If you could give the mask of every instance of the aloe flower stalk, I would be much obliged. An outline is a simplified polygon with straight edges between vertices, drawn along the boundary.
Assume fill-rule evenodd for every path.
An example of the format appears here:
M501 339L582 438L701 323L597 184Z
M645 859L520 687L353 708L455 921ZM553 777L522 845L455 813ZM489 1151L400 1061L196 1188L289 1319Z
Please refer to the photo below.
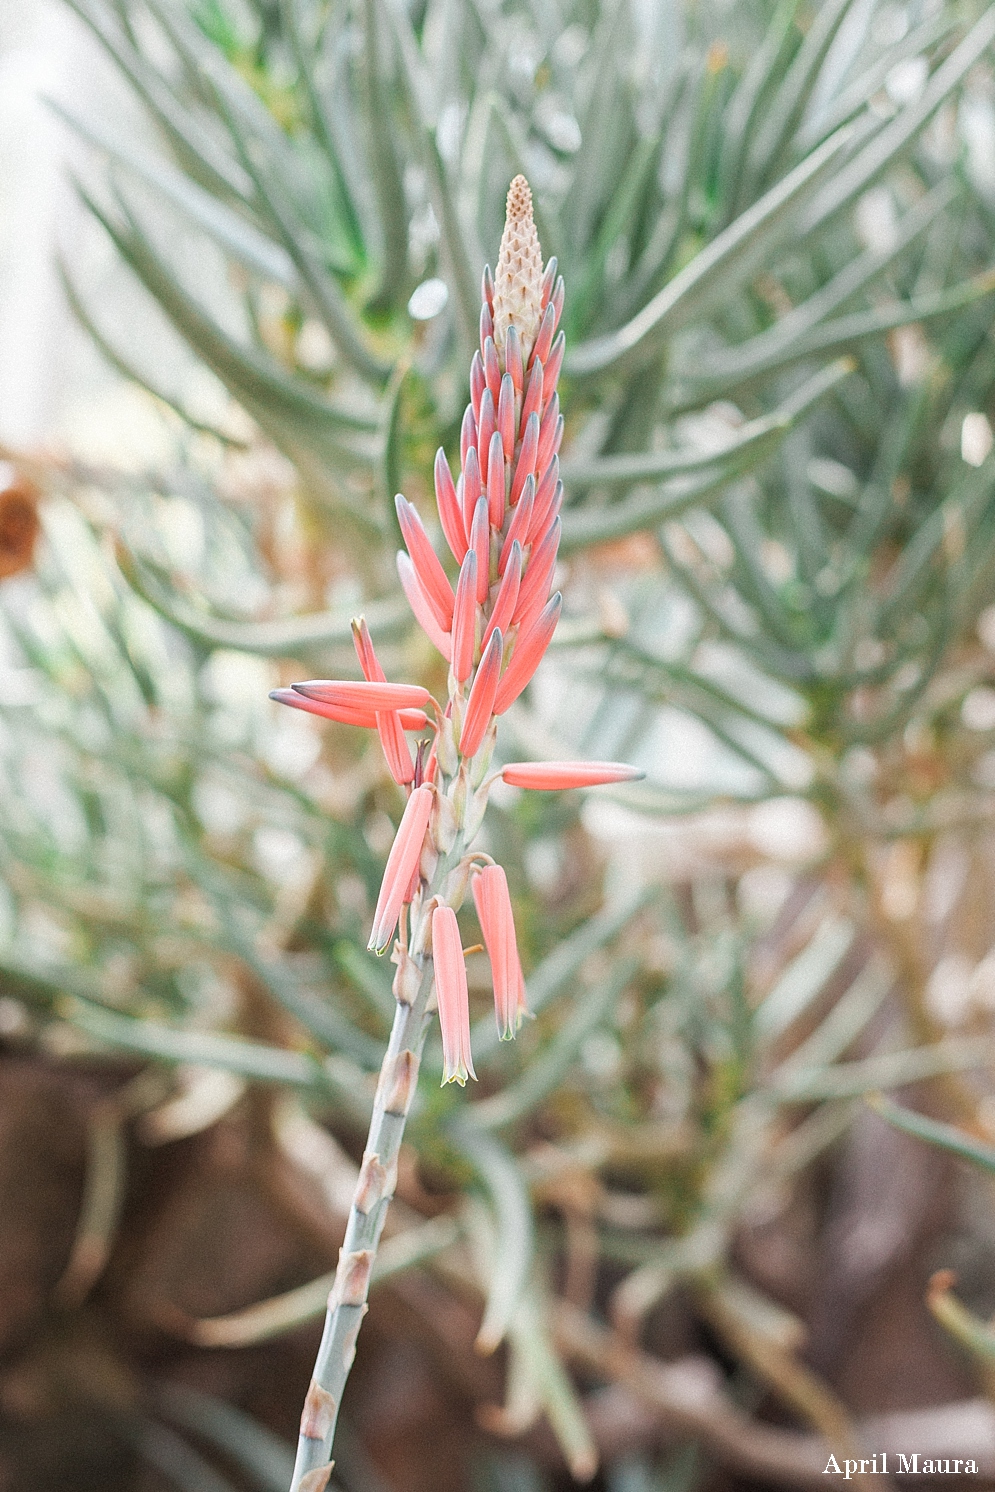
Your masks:
M443 449L435 457L434 481L441 529L459 570L454 586L415 508L400 494L395 503L406 550L397 554L398 573L416 619L449 664L448 698L441 704L422 687L386 681L362 618L353 627L363 681L311 681L273 692L273 699L344 723L377 730L393 777L409 796L385 870L368 946L379 955L394 941L396 1014L376 1093L372 1123L302 1421L292 1492L321 1492L328 1482L335 1423L366 1303L370 1274L395 1181L398 1155L431 1015L438 1008L443 1046L443 1083L473 1079L466 969L456 913L470 887L491 965L498 1029L502 1038L514 1037L528 1008L506 875L487 855L470 849L494 780L538 788L589 786L643 775L624 764L586 763L522 764L491 771L498 719L531 681L553 635L562 604L559 593L550 596L559 545L561 489L557 454L563 430L556 389L565 338L557 329L565 292L554 259L543 269L528 183L520 175L511 183L496 275L484 270L480 346L470 369L470 400L461 428L459 478L454 481ZM404 731L430 730L413 758Z

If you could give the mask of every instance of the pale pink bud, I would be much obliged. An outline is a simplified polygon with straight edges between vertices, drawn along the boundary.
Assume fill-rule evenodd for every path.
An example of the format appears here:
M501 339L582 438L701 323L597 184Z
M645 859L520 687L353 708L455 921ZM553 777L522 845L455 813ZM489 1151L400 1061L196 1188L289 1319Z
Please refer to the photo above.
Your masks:
M477 437L476 422L473 406L467 404L461 425L460 446L460 467L465 467L468 451L475 446Z
M477 592L477 557L474 549L468 549L462 563L456 591L452 637L452 666L457 682L464 683L472 673L476 642Z
M493 706L501 669L503 638L500 630L495 630L483 655L471 688L459 742L459 749L462 756L472 758L480 748L493 713Z
M552 256L547 264L543 275L540 301L543 312L549 303L556 276L558 262L556 256Z
M380 954L385 951L393 935L404 900L420 859L431 812L434 790L426 785L413 790L408 800L389 855L376 908L368 947Z
M498 1032L502 1040L513 1039L520 1025L525 1011L524 985L517 946L514 920L505 871L499 865L490 865L473 877L472 892L491 967Z
M555 568L561 529L560 520L556 519L550 526L541 542L534 548L521 584L514 620L528 631L532 615L538 615L548 596L553 573Z
M517 504L526 480L535 474L539 443L540 425L538 416L533 414L530 418L526 427L511 487L509 500L512 506Z
M506 373L502 377L496 418L498 431L501 437L505 461L510 462L514 453L515 441L515 390L510 374Z
M481 308L479 328L481 349L483 349L488 341L493 341L493 317L491 309L485 301Z
M546 385L550 394L555 390L563 360L565 347L565 340L564 333L560 332L553 343L548 358L545 362L544 374Z
M414 766L408 746L404 737L402 723L398 712L384 712L376 714L376 724L382 748L392 775L397 783L402 785L411 782L414 777ZM352 628L354 644L363 674L368 681L385 682L386 677L377 657L365 618L353 619Z
M486 484L488 455L492 437L496 428L495 402L488 387L484 392L481 401L480 411L477 421L477 451L480 468L481 482Z
M544 535L552 519L550 511L553 504L555 491L559 478L559 465L557 457L553 457L539 483L536 492L532 519L525 543L533 543Z
M511 377L516 394L521 395L524 389L524 369L521 348L521 341L516 327L512 324L508 329L505 350L505 365L508 373Z
M419 709L427 703L431 696L427 688L419 685L364 681L338 680L313 680L293 685L294 691L308 698L334 706L353 710L368 711Z
M520 425L523 434L529 418L533 413L541 418L543 409L544 377L544 371L543 364L537 360L533 364L529 377L528 386L523 403Z
M476 598L479 604L483 604L488 595L490 583L489 573L490 561L490 530L487 499L481 495L477 502L470 533L470 546L475 550L477 558L477 585Z
M435 455L434 482L440 520L448 545L458 564L466 553L467 543L463 518L449 466L444 450L440 447Z
M501 370L493 338L489 338L483 345L483 364L486 386L490 392L496 409L499 400L501 379Z
M469 536L477 504L482 492L482 486L478 453L475 446L470 446L464 459L462 505L464 523L467 534Z
M541 422L537 463L537 471L544 473L549 462L557 452L562 434L562 421L559 411L558 395L554 392L547 405Z
M442 631L447 632L451 626L454 598L452 588L416 510L399 493L394 500L400 526L417 578Z
M561 275L557 280L551 299L551 303L554 309L556 318L556 323L558 326L563 307L565 295L565 289L563 277Z
M396 558L398 575L415 618L432 643L448 662L451 657L451 634L441 628L422 586L409 555L403 551L398 551Z
M486 483L489 518L490 525L499 530L504 521L505 499L505 460L502 437L496 429L491 439L488 455Z
M471 408L475 420L479 420L481 399L486 385L482 358L480 352L475 352L471 363L470 374Z
M432 913L432 938L435 987L443 1046L444 1066L442 1085L454 1081L464 1087L468 1076L475 1079L470 1046L469 1006L466 971L456 913L449 906L437 906Z
M494 284L492 273L489 265L485 265L482 275L481 292L482 300L493 310Z
M533 354L533 362L542 362L544 365L548 357L554 334L556 317L555 308L548 305L543 315Z
M546 604L530 632L519 634L511 660L501 679L494 701L493 712L496 716L504 713L519 696L531 680L551 640L559 617L562 601L560 593L556 593Z
M497 628L506 636L516 606L521 580L522 558L521 548L517 541L513 541L505 570L481 644L485 650L492 634Z
M535 478L530 475L526 480L522 493L514 509L512 519L499 556L498 567L498 575L503 575L513 544L517 543L524 549L532 522L535 492Z
M638 780L646 777L643 771L627 764L608 762L526 762L507 764L502 770L501 776L506 783L516 787L549 791L573 788L582 788Z

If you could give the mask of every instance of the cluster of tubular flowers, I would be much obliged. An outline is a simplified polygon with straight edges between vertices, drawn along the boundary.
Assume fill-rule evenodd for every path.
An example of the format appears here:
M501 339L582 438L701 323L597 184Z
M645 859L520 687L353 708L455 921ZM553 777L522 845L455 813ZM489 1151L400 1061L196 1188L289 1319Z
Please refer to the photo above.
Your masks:
M272 698L340 722L377 730L391 774L410 793L388 861L374 916L369 949L385 953L397 929L395 995L408 1002L425 958L431 957L444 1052L444 1083L475 1076L470 1052L467 977L456 913L470 888L491 966L497 1021L501 1038L514 1037L528 1008L505 871L469 845L482 820L490 785L499 778L516 787L549 790L628 781L643 774L624 764L587 762L515 763L490 771L498 720L529 684L553 636L561 608L561 594L551 594L561 528L558 452L564 428L556 388L565 341L558 327L565 290L554 259L543 269L529 186L521 175L511 183L497 272L484 271L479 346L470 369L470 398L461 427L459 475L455 483L443 449L437 452L434 475L439 521L458 573L454 586L415 508L400 494L395 502L406 550L397 553L398 574L416 619L449 665L448 697L442 705L422 686L387 683L364 620L352 625L363 681L312 681L274 692ZM405 733L427 731L413 757Z

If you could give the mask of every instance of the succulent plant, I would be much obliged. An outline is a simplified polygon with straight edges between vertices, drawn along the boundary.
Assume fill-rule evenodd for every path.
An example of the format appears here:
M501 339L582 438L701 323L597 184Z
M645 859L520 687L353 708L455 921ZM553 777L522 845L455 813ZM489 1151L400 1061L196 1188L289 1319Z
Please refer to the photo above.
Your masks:
M653 1308L682 1284L694 1319L844 1460L859 1434L735 1253L736 1233L774 1187L791 1191L851 1128L861 1094L929 1078L952 1120L975 1119L986 1038L980 957L995 939L985 912L924 914L951 845L987 885L978 829L991 817L992 327L991 194L982 159L995 11L922 7L553 4L255 3L70 0L117 64L155 133L139 144L89 110L72 124L96 149L81 191L173 341L214 377L209 408L162 371L172 360L116 333L70 256L64 272L72 302L109 358L167 411L174 456L141 474L2 452L45 495L33 574L8 581L2 601L12 673L0 757L7 780L0 834L9 898L0 962L8 1020L63 1050L132 1052L142 1064L94 1122L95 1195L68 1294L86 1296L115 1248L126 1125L196 1089L201 1114L226 1123L248 1090L267 1140L289 1168L287 1093L312 1114L309 1145L332 1133L357 1152L385 1094L375 1078L396 1007L423 1015L429 987L400 1008L366 943L388 947L437 818L428 751L412 756L404 731L432 735L447 784L466 756L495 778L470 889L489 954L500 1019L471 1020L486 980L463 956L457 902L428 879L417 893L423 945L439 919L445 1052L426 1047L435 1071L480 1078L475 1095L422 1085L404 1139L447 1198L441 1217L418 1216L413 1185L363 1286L425 1259L455 1297L481 1297L485 1346L507 1339L507 1402L478 1414L496 1434L522 1434L545 1412L575 1476L597 1465L597 1409L571 1365L636 1397L697 1445L658 1485L697 1486L712 1464L802 1487L814 1448L801 1432L759 1426L713 1385L690 1405L637 1339ZM197 1343L247 1341L324 1313L326 1277L250 1309L182 1326ZM479 318L479 270L498 250L509 180L529 176L539 241L565 282L533 283L540 262L522 215ZM962 1031L947 1030L943 991L959 956ZM731 826L712 855L696 812L719 805ZM536 645L503 657L526 594ZM769 854L777 812L790 814L801 849ZM609 809L546 793L599 780ZM532 338L555 391L526 382ZM534 1019L504 1046L521 1013L521 969ZM377 728L384 761L354 726Z

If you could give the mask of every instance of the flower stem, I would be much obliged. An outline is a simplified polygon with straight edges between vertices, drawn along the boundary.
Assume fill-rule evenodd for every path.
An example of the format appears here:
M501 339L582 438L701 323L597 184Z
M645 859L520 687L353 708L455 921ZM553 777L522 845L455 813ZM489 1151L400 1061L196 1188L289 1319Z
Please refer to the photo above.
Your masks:
M324 1492L332 1470L331 1449L342 1395L355 1353L356 1340L366 1310L371 1271L396 1183L398 1158L408 1113L415 1093L421 1056L431 1019L429 1005L434 983L434 966L430 954L424 953L420 928L435 895L463 851L463 834L459 833L449 854L440 857L430 885L424 889L412 920L412 958L421 972L413 1003L399 999L386 1052L381 1067L368 1138L327 1309L323 1333L303 1411L291 1492Z

